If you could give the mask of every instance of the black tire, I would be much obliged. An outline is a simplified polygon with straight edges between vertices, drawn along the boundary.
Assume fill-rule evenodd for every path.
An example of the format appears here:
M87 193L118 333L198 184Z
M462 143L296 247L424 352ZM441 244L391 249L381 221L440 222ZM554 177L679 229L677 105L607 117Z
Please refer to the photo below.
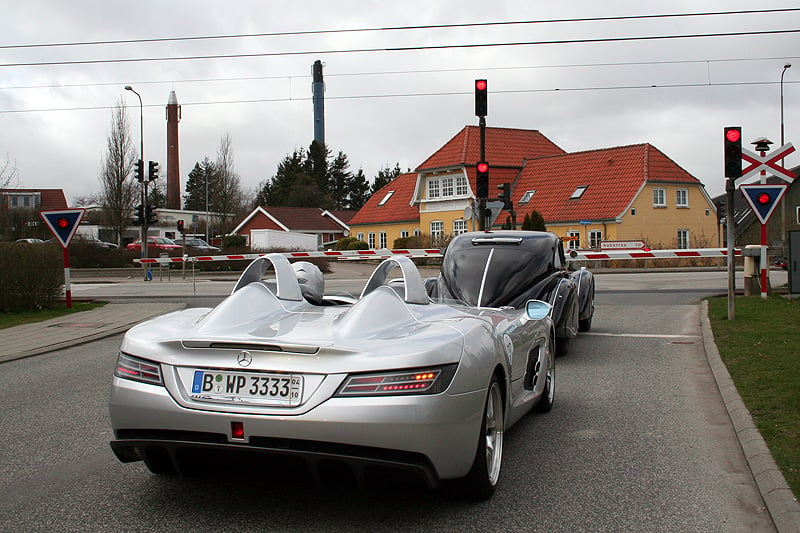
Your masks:
M578 331L581 332L586 332L590 331L592 323L592 316L588 317L590 318L579 320L578 325Z
M569 351L570 339L565 337L563 338L555 338L555 353L556 357L562 357L568 355Z
M494 492L499 479L502 460L504 424L504 406L502 393L497 377L493 377L489 385L482 423L475 457L470 471L466 477L461 480L461 487L466 497L475 501L487 500Z
M533 406L533 411L537 413L544 413L548 412L552 409L554 402L556 369L555 368L555 362L551 361L551 366L545 374L546 385L541 397L537 403Z

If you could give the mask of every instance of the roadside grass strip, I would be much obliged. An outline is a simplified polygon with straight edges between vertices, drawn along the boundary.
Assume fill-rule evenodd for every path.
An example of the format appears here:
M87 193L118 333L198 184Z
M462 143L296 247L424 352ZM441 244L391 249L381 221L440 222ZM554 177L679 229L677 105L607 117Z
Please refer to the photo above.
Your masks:
M720 354L740 395L796 498L800 493L800 300L790 300L783 296L776 295L763 300L758 296L736 298L736 320L727 321L727 298L709 298L709 317Z

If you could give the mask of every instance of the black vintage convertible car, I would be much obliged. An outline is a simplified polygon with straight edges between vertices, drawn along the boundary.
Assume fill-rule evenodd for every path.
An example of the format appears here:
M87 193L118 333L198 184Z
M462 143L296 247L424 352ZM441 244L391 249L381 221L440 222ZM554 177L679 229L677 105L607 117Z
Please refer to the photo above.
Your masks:
M459 300L476 307L499 307L522 308L530 298L545 301L553 305L552 318L555 325L557 355L565 355L569 342L580 331L590 331L594 309L595 282L592 273L584 268L569 271L561 240L554 233L527 231L466 232L454 238L445 251L441 271L438 277L428 281L427 288L430 296L443 300Z

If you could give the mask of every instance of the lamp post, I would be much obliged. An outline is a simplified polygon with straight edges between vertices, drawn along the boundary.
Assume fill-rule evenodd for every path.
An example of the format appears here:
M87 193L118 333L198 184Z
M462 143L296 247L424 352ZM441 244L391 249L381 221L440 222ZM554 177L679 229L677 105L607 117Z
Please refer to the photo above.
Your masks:
M147 259L147 237L146 194L147 176L144 176L145 172L143 152L143 105L141 95L129 85L125 85L124 89L132 92L138 97L140 105L140 159L142 162L141 172L142 178L141 201L143 218L142 223L141 248L141 259ZM144 263L141 264L145 270L144 279L147 280L146 268Z
M787 69L791 68L791 63L786 63L783 67L780 78L780 146L784 146L785 141L784 136L784 107L783 84L784 76ZM784 257L786 257L785 249L786 249L787 224L786 219L787 215L786 210L786 202L782 201L781 204L781 242ZM782 158L781 162L781 166L784 167L784 161Z

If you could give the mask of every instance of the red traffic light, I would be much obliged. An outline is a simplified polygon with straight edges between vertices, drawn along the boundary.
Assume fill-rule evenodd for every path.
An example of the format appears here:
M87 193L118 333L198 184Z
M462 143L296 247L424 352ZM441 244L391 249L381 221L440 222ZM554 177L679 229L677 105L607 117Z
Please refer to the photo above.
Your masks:
M487 88L487 80L483 79L480 79L475 81L475 86L476 90L481 91L485 91Z
M728 141L733 142L738 142L741 137L741 131L737 128L730 128L725 131L725 136Z
M488 163L484 162L481 162L477 163L477 171L481 173L483 173L488 172L489 168L489 167Z
M767 193L763 192L757 195L757 202L762 205L768 205L771 201L771 196Z

